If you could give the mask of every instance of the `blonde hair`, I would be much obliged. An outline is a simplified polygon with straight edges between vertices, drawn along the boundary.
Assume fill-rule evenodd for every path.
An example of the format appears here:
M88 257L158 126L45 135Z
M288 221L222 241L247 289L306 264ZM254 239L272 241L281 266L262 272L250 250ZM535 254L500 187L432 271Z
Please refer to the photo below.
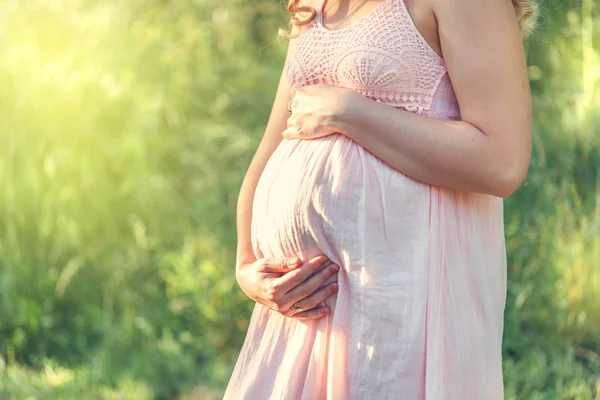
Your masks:
M514 7L521 30L523 38L528 37L534 30L537 17L538 13L538 3L534 0L512 0L513 7Z
M315 7L300 5L300 0L288 0L287 9L292 15L289 21L291 28L290 32L280 29L278 35L291 39L296 38L300 33L302 27L311 23L316 17L317 13ZM521 29L523 39L530 35L534 28L538 9L536 0L511 0ZM302 13L310 14L305 18L299 15Z

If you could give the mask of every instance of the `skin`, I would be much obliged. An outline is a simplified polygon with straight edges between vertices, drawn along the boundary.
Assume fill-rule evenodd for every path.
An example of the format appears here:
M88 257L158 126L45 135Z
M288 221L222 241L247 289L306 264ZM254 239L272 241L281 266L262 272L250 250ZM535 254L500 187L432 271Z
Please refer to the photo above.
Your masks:
M324 284L333 275L337 276L338 266L331 264L316 274L317 269L330 262L325 257L302 261L291 258L265 258L261 255L255 255L251 243L251 231L252 205L257 184L268 160L282 140L281 132L286 130L288 115L287 105L291 99L289 86L282 72L269 119L262 139L243 180L238 198L237 211L237 230L236 279L243 292L253 300L289 317L303 320L318 319L331 313L328 307L319 305L338 291L336 279L331 283ZM288 55L294 51L295 39L289 42ZM303 311L296 310L293 306L299 300Z
M293 111L288 121L288 128L281 134L287 139L313 139L335 133L344 134L399 171L414 179L428 184L466 191L507 197L517 190L526 176L531 154L531 101L524 53L519 28L511 2L504 0L438 0L433 5L433 11L438 25L440 46L461 110L462 121L444 121L396 109L373 101L351 90L325 85L311 85L299 89L291 105Z
M510 0L408 0L407 7L418 29L434 51L443 57L459 103L462 121L443 121L393 108L373 101L353 91L328 85L313 85L300 88L292 101L287 83L282 74L270 117L262 140L245 177L239 195L237 213L238 241L236 271L237 283L250 298L292 318L314 319L326 316L330 310L319 305L338 290L336 284L323 285L338 269L332 265L315 274L327 259L299 260L257 258L253 252L250 239L252 204L257 182L269 158L283 138L309 140L336 133L345 135L399 171L416 180L433 185L503 197L511 195L523 181L528 168L531 151L531 102L524 53L518 24ZM350 16L346 15L354 7L343 1L326 7L324 25L330 29L339 29L351 24L377 6L377 2L368 1ZM305 303L299 313L292 307L297 300ZM287 57L294 51L296 39L291 39ZM292 114L287 113L287 105L291 100Z

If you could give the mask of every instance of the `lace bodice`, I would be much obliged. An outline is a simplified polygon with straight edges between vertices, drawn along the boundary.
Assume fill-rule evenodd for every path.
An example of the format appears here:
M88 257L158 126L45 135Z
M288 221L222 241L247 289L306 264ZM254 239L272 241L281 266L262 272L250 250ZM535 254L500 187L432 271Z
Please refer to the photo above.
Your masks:
M384 0L368 13L349 26L335 30L328 30L323 23L323 0L317 6L317 16L301 33L297 40L296 51L291 55L286 68L286 77L293 93L300 86L322 83L349 88L379 102L414 112L439 115L446 118L458 118L459 111L444 61L430 46L416 28L403 0Z

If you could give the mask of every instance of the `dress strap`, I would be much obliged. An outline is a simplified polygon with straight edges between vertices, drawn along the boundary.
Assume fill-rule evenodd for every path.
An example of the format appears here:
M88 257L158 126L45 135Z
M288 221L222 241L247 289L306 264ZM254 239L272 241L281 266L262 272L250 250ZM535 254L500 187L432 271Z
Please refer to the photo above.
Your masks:
M319 2L316 8L317 16L318 20L319 18L319 22L322 26L324 24L323 19L323 13L324 7L327 1L328 0L319 0Z

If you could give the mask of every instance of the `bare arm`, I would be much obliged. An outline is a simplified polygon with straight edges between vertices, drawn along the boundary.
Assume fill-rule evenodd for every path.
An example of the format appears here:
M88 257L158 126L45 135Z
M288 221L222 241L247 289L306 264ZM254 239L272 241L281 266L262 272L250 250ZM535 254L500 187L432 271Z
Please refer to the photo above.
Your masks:
M462 121L441 121L388 108L369 102L358 108L361 112L347 114L348 136L414 179L432 184L505 197L513 193L523 181L529 164L531 148L531 102L524 55L519 28L511 2L507 0L440 0L435 2L434 11L437 18L441 45L446 65L460 106Z
M238 236L237 255L237 268L241 265L256 261L251 244L251 230L252 206L257 183L269 159L282 140L281 133L286 127L288 115L287 105L290 100L290 89L285 77L285 66L279 82L272 109L263 137L251 162L241 186L237 206L237 232ZM293 49L295 40L291 40L288 49L286 63Z
M257 183L269 159L282 140L281 132L285 129L289 115L287 106L290 99L290 89L286 80L284 67L266 129L263 137L247 171L240 190L237 207L237 231L238 237L236 267L236 279L243 292L250 298L288 317L304 320L317 319L329 314L330 310L322 303L337 292L336 278L331 282L325 283L340 270L336 264L321 268L330 261L324 256L302 261L296 258L265 258L257 259L252 248L251 235L252 207ZM294 50L295 40L290 40L286 62Z
M305 97L298 101L300 113L308 111L300 109L303 104L313 104L311 114L328 114L322 125L329 125L329 131L339 131L355 141L391 166L416 180L439 186L506 197L514 192L523 181L528 168L531 150L531 102L524 53L519 28L511 2L507 0L436 0L434 7L444 59L460 106L462 121L444 121L411 113L380 104L348 90L339 88L308 87L300 95ZM323 97L341 99L334 105L329 104L316 111L315 105ZM305 127L310 119L305 115L291 120L292 125L300 121ZM302 137L302 132L295 136L291 127L291 137ZM342 97L340 90L346 90L346 95ZM327 107L334 112L323 112Z

